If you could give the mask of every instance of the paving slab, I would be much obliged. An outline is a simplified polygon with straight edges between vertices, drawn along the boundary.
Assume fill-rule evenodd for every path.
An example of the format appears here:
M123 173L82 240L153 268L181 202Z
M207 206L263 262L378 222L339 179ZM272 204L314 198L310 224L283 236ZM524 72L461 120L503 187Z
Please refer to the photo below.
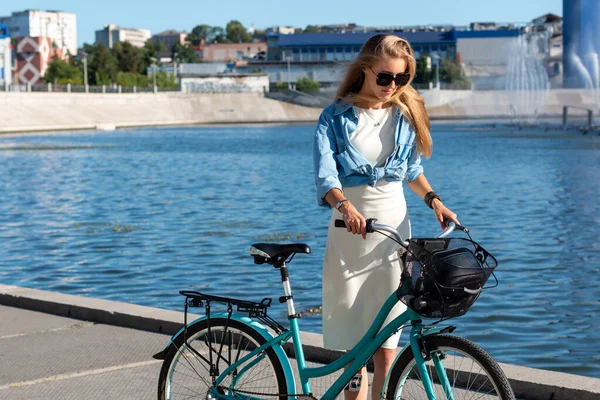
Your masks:
M172 333L180 329L183 319L182 313L122 303L4 285L0 285L0 399L155 399L160 362L151 358L153 354L163 349ZM529 400L600 400L600 379L505 364L500 364L510 381L517 398ZM340 356L340 352L322 349L322 335L302 332L304 351L308 361L320 364L330 362ZM313 391L318 395L326 390L337 375L311 381Z

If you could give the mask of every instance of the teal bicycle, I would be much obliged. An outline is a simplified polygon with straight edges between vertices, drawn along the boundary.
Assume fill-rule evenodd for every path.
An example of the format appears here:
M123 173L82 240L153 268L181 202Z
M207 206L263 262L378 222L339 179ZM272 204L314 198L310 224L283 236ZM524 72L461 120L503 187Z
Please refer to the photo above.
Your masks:
M389 372L381 395L381 399L496 399L511 400L515 398L507 378L495 360L481 348L468 340L451 334L456 326L442 326L438 322L464 314L479 296L497 264L496 259L472 239L467 228L452 223L439 235L434 238L404 240L395 229L372 220L367 220L367 232L382 234L398 243L404 266L398 290L388 298L365 335L355 347L329 365L308 367L304 356L298 321L300 315L295 309L287 266L295 255L311 253L306 244L280 244L260 243L252 246L250 252L257 264L270 264L280 272L285 294L278 301L286 304L290 328L286 328L266 314L272 300L268 298L254 302L205 294L194 291L180 291L186 297L184 326L154 358L163 360L158 386L158 400L189 399L269 399L294 400L298 398L332 400L342 392L385 340L407 324L411 326L408 344L400 351ZM342 372L321 394L311 389L311 380ZM400 300L408 306L405 312L383 327L386 316ZM206 315L188 324L187 316L189 307L204 307ZM297 368L297 375L283 347L288 341L292 342ZM463 230L469 238L447 237L455 229ZM218 305L226 307L225 311L215 312L212 308ZM423 318L436 319L431 323L424 323ZM336 221L336 226L344 226L343 221Z

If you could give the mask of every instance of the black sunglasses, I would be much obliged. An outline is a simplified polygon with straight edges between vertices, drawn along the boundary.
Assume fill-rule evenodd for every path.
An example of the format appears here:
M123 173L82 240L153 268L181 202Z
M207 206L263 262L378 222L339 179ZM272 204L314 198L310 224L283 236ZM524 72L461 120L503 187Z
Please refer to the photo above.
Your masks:
M395 77L392 73L384 72L376 73L370 68L372 72L376 75L376 84L379 86L388 86L394 81L398 87L404 86L409 82L410 78L410 73L398 73Z

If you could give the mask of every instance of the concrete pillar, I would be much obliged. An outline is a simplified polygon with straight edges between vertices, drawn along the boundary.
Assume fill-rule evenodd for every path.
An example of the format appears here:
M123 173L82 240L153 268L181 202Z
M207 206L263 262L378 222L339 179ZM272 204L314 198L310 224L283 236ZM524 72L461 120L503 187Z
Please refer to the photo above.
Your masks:
M27 92L31 92L31 83L29 82L27 82L26 86L26 90Z
M87 83L85 86L85 93L89 93L89 86Z
M106 85L102 85L102 93L106 93Z
M153 88L153 92L155 93L159 92L158 91L157 85L154 85Z
M49 93L52 92L52 83L48 83L47 86L47 90Z
M71 84L69 83L67 83L67 92L70 93L71 91Z
M137 88L134 84L133 89L133 93L137 93Z
M122 93L122 89L121 85L118 85L117 90L118 88L118 93Z

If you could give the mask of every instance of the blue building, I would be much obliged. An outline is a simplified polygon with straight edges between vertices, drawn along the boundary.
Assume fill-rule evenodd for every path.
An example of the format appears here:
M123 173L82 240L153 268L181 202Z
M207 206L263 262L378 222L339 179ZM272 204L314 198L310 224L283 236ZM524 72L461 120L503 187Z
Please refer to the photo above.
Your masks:
M258 69L269 74L272 82L288 82L291 86L300 76L307 76L320 82L322 87L336 86L343 77L345 66L356 57L365 41L381 31L358 33L317 33L295 34L269 34L266 39L268 48L266 60L252 60L247 67L235 67L240 72L248 72L254 69ZM511 48L519 36L520 29L471 30L442 29L435 31L402 31L390 32L411 42L417 60L423 56L432 56L433 58L450 59L461 64L464 72L476 88L486 89L495 88L505 71Z
M311 63L326 62L340 62L349 61L355 58L364 42L379 32L369 32L367 33L314 33L283 35L272 34L267 37L268 52L267 57L267 62L285 62L289 56L291 62L307 62ZM443 58L456 59L457 30L449 31L417 32L392 32L410 42L415 52L416 59L423 55L433 55L438 54Z

